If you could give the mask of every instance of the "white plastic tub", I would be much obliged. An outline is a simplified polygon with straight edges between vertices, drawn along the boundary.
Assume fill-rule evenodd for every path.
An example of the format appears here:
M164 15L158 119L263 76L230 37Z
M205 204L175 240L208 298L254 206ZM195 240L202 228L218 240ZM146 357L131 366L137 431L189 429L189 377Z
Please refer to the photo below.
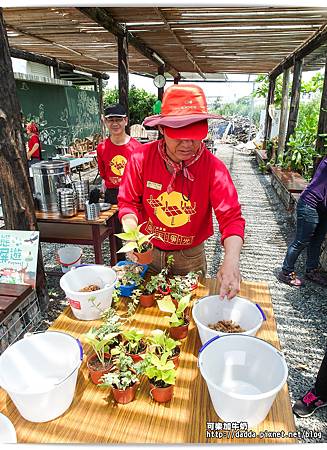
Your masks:
M112 302L112 294L117 278L116 272L112 269L103 265L88 265L74 268L62 276L60 280L60 286L64 291L72 309L73 314L77 319L86 320L94 320L100 318L102 311L110 307ZM102 287L98 290L89 292L80 292L78 290L92 284Z
M75 390L78 372L82 359L83 353L80 343L69 334L58 332L45 332L27 336L8 347L0 357L0 386L6 390L19 412L27 420L33 422L46 422L57 418L67 410L72 402Z
M244 298L237 296L230 300L227 299L221 300L218 295L212 295L201 298L195 302L192 311L192 315L197 327L202 344L204 344L215 336L227 335L231 333L226 333L219 331L213 330L207 325L223 320L231 320L239 325L245 330L242 334L251 335L256 335L266 317L259 305L252 302Z
M267 415L277 394L281 390L287 379L288 371L284 358L278 350L266 342L253 336L237 334L217 336L205 344L199 351L198 364L201 374L206 381L212 403L217 414L224 422L247 422L249 427L253 427L263 421Z
M61 266L62 272L65 273L69 271L72 267L75 267L81 264L82 253L82 249L80 247L74 246L66 246L59 249L58 250L58 259L59 263Z

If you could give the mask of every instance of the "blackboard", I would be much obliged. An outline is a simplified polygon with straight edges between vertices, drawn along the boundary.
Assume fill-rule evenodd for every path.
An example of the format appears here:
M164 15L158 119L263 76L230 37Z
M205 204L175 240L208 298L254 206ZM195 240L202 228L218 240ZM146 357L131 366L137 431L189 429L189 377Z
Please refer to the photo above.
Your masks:
M25 124L27 122L33 121L39 126L41 145L46 154L41 157L46 158L57 153L56 147L67 147L77 138L81 139L101 132L99 109L99 98L97 92L64 86L19 80L16 80L17 92Z

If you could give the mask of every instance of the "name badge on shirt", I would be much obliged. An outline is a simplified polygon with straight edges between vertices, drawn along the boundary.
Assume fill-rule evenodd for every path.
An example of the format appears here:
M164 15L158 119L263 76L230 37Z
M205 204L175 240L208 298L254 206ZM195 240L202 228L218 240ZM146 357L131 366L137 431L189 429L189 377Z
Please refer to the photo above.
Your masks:
M161 190L162 188L162 184L156 183L151 181L147 181L147 187L157 190Z

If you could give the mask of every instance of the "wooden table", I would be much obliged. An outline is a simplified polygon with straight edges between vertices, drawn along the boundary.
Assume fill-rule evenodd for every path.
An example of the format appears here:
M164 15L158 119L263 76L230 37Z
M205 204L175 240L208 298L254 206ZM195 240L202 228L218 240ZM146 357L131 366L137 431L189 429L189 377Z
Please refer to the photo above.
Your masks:
M0 411L9 417L16 429L18 442L39 443L82 443L97 444L120 443L154 443L158 444L189 443L235 443L239 444L272 443L293 443L297 440L293 438L275 438L269 437L222 439L206 437L206 424L219 422L210 400L206 385L197 367L197 359L198 351L201 346L195 324L191 320L189 336L182 344L181 362L178 370L173 400L165 404L160 404L150 399L149 394L148 380L143 378L135 401L127 405L114 404L110 390L102 389L89 382L84 356L84 361L81 367L73 402L68 411L59 418L47 423L30 423L22 418L6 393L0 389ZM286 384L278 395L265 421L252 430L257 433L295 432L295 426ZM265 283L242 282L241 295L259 303L267 316L267 320L257 335L279 348L279 344L269 291ZM97 321L88 322L76 320L68 307L54 323L51 329L64 331L80 338L85 348L89 350L84 344L82 335L93 325L98 324ZM140 328L148 334L151 329L164 328L163 313L156 307L145 309L140 307L129 326ZM217 281L206 279L204 284L197 289L196 296L201 297L210 293L217 293Z
M40 233L40 239L42 242L92 245L94 249L95 259L95 264L103 264L102 244L105 239L109 238L110 246L110 263L113 267L117 262L117 251L115 235L118 218L117 212L119 208L113 204L110 210L101 212L99 218L91 221L85 219L84 211L81 211L73 217L62 217L59 213L51 212L46 213L44 212L36 211L36 215L38 226Z

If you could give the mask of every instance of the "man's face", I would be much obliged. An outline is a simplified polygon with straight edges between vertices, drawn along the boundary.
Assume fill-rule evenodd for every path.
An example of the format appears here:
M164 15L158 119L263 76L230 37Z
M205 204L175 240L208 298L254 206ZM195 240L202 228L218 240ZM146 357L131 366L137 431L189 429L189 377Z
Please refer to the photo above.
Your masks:
M110 118L105 118L105 122L106 126L109 131L110 135L120 135L125 132L125 128L128 122L128 118L118 117L108 117Z
M163 133L166 146L166 150L168 155L173 161L177 162L186 161L192 158L196 154L200 147L201 140L182 140L169 138L163 128Z

